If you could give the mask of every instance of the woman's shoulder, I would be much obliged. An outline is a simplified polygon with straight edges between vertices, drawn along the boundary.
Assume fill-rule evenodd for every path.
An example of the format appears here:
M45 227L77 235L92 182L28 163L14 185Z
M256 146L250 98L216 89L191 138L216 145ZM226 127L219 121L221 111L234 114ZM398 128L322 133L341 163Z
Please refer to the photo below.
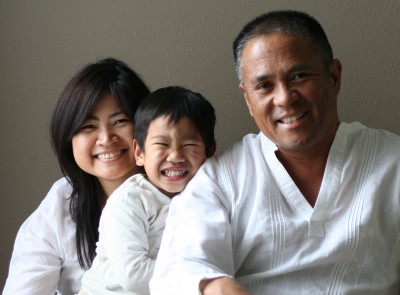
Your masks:
M69 198L70 195L72 191L72 187L69 181L66 177L63 177L54 182L50 190L49 191L48 195L51 194L62 196L65 198Z
M65 177L56 181L52 186L45 197L41 202L37 208L31 215L29 219L39 220L43 220L43 218L48 218L54 222L57 220L62 219L69 218L69 212L70 196L72 191L72 187Z

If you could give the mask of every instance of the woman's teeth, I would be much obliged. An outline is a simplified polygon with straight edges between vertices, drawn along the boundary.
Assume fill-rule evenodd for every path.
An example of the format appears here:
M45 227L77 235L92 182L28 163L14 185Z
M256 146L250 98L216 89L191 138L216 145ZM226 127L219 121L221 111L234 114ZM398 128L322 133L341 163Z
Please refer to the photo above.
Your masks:
M123 152L119 151L117 152L110 153L100 154L99 153L98 158L103 159L107 159L114 158L118 156Z

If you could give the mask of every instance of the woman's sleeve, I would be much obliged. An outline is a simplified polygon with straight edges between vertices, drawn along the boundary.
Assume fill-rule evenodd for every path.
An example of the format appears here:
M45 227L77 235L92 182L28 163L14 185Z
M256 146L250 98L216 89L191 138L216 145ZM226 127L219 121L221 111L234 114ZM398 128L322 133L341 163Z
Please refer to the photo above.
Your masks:
M4 295L19 294L55 294L59 281L61 265L61 260L55 242L57 240L52 223L54 220L49 217L43 205L41 205L21 226L16 238L9 268L9 274L3 292Z

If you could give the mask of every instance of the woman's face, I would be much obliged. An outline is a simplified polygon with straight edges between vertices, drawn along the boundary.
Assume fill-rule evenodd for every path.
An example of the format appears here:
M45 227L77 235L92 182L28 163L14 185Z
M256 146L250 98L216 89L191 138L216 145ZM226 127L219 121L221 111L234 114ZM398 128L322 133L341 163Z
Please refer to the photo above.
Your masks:
M103 96L93 108L84 121L79 131L72 139L73 154L76 162L79 167L86 172L98 178L108 197L123 181L138 171L135 161L133 148L134 128L133 122L124 114L118 106L113 96L108 94Z

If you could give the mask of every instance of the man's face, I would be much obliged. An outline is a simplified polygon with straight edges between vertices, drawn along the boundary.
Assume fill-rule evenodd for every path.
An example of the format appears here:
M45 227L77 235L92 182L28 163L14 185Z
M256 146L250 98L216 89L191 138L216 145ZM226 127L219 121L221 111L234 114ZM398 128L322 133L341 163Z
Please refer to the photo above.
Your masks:
M240 88L244 96L251 115L254 119L260 130L276 144L281 152L312 151L331 144L339 123L337 112L337 97L340 87L341 66L339 60L334 60L328 68L323 62L321 55L312 48L307 40L296 38L283 34L271 34L250 39L244 48L242 56L242 82Z

